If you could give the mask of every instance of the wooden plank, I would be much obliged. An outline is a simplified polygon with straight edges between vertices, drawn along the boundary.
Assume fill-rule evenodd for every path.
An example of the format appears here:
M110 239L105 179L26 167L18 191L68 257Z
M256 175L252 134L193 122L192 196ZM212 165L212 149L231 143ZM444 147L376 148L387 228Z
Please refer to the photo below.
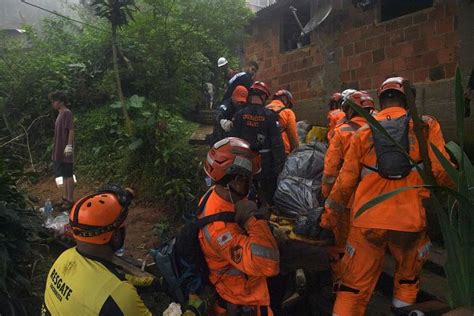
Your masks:
M213 126L207 125L200 125L193 133L190 138L188 142L191 145L206 145L206 136L212 133L213 129Z
M155 278L157 277L145 271L143 271L138 267L132 264L120 257L114 256L111 262L119 266L126 272L135 276L140 277L151 277Z

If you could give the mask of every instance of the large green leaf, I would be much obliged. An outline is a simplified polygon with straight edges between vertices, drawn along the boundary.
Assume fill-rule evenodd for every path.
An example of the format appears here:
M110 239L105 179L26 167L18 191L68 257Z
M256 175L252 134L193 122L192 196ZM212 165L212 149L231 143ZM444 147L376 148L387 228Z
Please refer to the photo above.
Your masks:
M451 141L446 144L446 149L450 152L452 156L454 156L459 166L461 166L462 161L463 163L464 170L466 177L467 182L470 188L474 186L474 168L469 158L466 153L462 151L460 146L454 142L452 141ZM464 159L462 158L464 155Z

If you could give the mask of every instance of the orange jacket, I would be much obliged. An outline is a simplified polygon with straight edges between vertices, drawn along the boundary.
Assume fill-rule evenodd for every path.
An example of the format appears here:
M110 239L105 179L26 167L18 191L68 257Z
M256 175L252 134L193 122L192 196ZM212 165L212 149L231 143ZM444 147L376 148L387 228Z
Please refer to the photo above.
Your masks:
M199 237L200 243L210 271L210 281L215 287L219 295L228 302L239 305L262 306L268 306L270 301L266 278L279 274L279 253L277 244L269 228L267 221L252 218L247 222L246 232L236 223L213 222L200 230ZM213 190L200 217L208 216L221 212L234 211L234 205L221 197Z
M341 124L345 122L345 118L346 116L344 112L340 109L329 110L327 117L328 121L328 141L332 141L331 140L334 135L334 129L336 126Z
M425 189L414 189L402 192L381 203L374 206L358 218L354 218L354 214L366 203L381 194L393 191L399 188L415 185L423 184L423 180L414 168L407 177L397 180L390 180L383 178L376 172L372 171L364 166L376 167L377 159L370 127L366 125L357 131L352 138L350 148L345 157L345 161L329 197L326 201L326 207L337 212L343 212L351 197L355 191L354 203L351 212L351 225L356 227L394 230L398 231L417 232L426 228L426 217L425 210L421 201L429 196L429 191ZM447 159L448 155L444 147L445 143L439 123L433 118L428 116L422 116L425 123L425 133L428 144L432 144L438 148ZM439 184L444 185L452 185L451 181L429 145L428 147L430 160L431 160L433 173ZM411 121L409 130L410 156L414 161L420 161L421 157L417 141L413 129L413 121ZM380 121L390 118L397 118L406 114L406 110L401 107L393 107L382 110L375 118Z
M324 169L322 181L322 192L324 197L327 198L335 182L341 168L343 164L344 158L349 148L351 139L354 133L361 127L367 124L366 120L361 116L354 117L348 122L338 125L334 130L334 134L325 156L324 165Z
M296 148L299 146L299 141L296 124L296 117L294 113L290 108L286 108L283 102L279 100L273 100L269 105L268 103L267 108L279 114L279 120L280 130L282 135L282 139L285 147L285 153L288 154L292 152Z

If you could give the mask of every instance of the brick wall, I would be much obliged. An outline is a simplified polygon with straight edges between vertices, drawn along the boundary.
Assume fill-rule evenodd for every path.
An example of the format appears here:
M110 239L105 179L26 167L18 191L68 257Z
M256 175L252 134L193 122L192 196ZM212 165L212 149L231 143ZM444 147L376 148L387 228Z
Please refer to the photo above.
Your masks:
M311 33L311 45L300 49L285 53L280 51L280 12L271 13L271 17L257 18L253 24L251 34L244 44L244 54L246 59L255 59L260 62L261 69L257 79L269 82L273 90L280 88L286 88L293 92L298 104L296 110L298 119L307 119L315 124L325 124L326 104L327 98L332 92L351 87L370 91L374 95L374 91L388 75L396 73L413 81L420 87L419 104L433 99L430 93L439 97L444 95L446 99L437 99L440 109L431 109L427 105L426 112L436 112L442 115L447 105L452 106L451 92L443 94L442 89L452 85L452 80L459 57L458 15L456 1L444 0L436 0L433 7L381 23L376 22L379 9L375 9L364 12L353 7L350 1L335 0L334 10L328 18L319 28ZM454 130L453 115L446 115L440 120L446 124L450 135Z

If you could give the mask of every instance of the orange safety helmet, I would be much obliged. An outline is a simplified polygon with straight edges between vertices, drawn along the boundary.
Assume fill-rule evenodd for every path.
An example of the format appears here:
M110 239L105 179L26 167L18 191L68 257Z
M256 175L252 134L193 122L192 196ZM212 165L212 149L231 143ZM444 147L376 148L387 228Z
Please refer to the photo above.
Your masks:
M265 95L266 99L267 99L271 96L269 88L267 84L261 81L257 81L253 83L249 90L249 94L252 95Z
M273 99L277 99L275 98L286 96L288 100L289 104L288 105L289 108L292 108L294 104L293 103L293 96L291 92L287 90L281 89L282 90L278 90L273 96Z
M231 97L233 102L235 103L240 102L247 102L248 95L248 91L246 87L241 85L238 85L234 90Z
M407 81L409 84L410 89L414 96L415 98L416 96L416 89L414 85L412 84L406 79L402 77L390 77L384 81L380 87L377 92L380 100L386 96L388 96L395 91L397 91L402 94L403 97L406 97L406 93L405 89L403 85L403 82Z
M232 178L227 176L239 175L250 176L255 175L261 171L261 164L259 154L250 148L250 144L244 140L234 137L228 137L214 144L207 154L207 158L204 165L204 169L207 175L215 182L224 185L228 183Z
M129 189L124 190L116 185L108 185L94 193L86 196L77 201L73 207L69 217L69 223L71 227L74 239L93 244L107 244L111 239L114 232L123 226L125 220L128 214L128 208L133 198L133 192Z

